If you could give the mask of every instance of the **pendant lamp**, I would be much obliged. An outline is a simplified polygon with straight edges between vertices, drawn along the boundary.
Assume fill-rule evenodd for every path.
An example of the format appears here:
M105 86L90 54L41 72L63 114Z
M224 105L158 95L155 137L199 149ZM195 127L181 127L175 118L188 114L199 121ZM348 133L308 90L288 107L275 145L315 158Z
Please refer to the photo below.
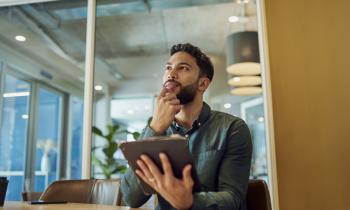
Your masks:
M258 36L258 32L248 31L243 32L233 33L227 37L226 44L227 48L226 52L227 60L227 67L226 69L230 77L228 84L233 87L230 94L239 95L254 95L262 93L261 83L262 85L259 51Z

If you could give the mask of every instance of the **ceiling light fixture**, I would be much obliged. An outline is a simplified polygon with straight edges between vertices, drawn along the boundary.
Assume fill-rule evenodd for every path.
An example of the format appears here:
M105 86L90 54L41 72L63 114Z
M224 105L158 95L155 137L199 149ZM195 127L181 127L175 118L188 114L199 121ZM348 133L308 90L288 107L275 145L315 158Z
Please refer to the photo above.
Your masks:
M6 92L8 93L4 93L3 96L5 98L18 97L29 96L30 94L30 92Z
M236 3L239 4L244 3L245 4L249 3L249 0L236 0Z
M26 41L26 37L21 35L17 35L16 37L15 35L15 38L17 41L22 42Z
M229 22L234 23L238 22L240 18L237 16L230 16L228 19Z
M232 105L229 103L225 103L224 106L225 109L227 109L231 108Z
M234 77L230 79L229 78L228 84L231 86L257 86L262 84L262 81L260 76L241 76L237 77Z
M262 80L260 74L261 74L259 53L258 36L257 32L247 31L243 32L233 33L227 37L227 54L226 52L227 60L227 67L226 69L229 74L231 78L229 79L228 84L233 87L231 94L238 95L254 95L262 93Z
M237 83L241 81L241 78L239 77L235 77L231 79L233 82L237 82Z
M264 122L264 117L259 117L258 120L260 122Z
M228 73L236 75L257 75L261 73L260 66L259 50L258 41L258 36L257 32L249 31L242 32L234 33L227 37L227 65L228 63L227 69Z
M97 91L99 91L103 90L103 86L99 85L95 85L94 89Z
M260 87L236 87L238 88L234 88L231 90L231 94L235 95L244 96L248 96L260 94L262 93L262 88Z
M232 23L247 23L249 22L249 18L244 16L230 16L228 19L229 22Z

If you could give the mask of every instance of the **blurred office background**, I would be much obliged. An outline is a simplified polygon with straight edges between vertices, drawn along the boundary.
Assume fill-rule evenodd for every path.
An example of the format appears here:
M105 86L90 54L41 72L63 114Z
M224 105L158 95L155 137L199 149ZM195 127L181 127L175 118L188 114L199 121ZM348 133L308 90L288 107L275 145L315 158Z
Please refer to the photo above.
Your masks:
M62 0L0 7L0 93L0 176L7 176L11 179L6 200L20 200L20 191L43 191L52 181L60 179L79 179L82 175L82 137L84 94L84 71L86 35L87 1L79 0ZM233 88L227 83L232 76L226 70L226 38L232 33L258 30L256 1L208 0L203 1L187 0L182 1L170 0L165 1L157 0L125 0L119 1L97 0L95 74L93 116L93 125L105 132L108 124L117 124L131 132L140 132L153 112L155 98L161 86L164 66L169 56L170 47L174 44L188 42L198 46L210 56L215 66L214 79L205 96L205 101L214 109L242 117L247 123L253 136L254 150L252 163L251 176L268 180L266 150L264 104L262 93L246 95L234 95L230 93ZM100 168L93 166L91 175L96 178L104 178ZM104 145L104 139L93 135L93 147ZM132 140L132 135L123 134L114 140ZM101 151L94 150L96 157L102 156Z

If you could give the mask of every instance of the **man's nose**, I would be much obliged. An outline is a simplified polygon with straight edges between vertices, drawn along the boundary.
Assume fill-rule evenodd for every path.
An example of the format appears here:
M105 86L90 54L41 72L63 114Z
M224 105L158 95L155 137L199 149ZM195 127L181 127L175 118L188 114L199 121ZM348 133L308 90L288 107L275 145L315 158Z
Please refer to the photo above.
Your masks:
M171 70L170 70L167 78L170 79L177 79L177 72L175 68Z

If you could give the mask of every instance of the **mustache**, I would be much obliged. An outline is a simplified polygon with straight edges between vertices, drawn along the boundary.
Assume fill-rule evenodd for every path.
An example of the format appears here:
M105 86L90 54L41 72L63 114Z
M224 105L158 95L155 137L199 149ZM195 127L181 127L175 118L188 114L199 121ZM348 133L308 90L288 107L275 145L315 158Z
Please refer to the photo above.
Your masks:
M181 87L182 86L181 83L173 79L170 79L164 82L163 87L165 87L167 83L171 82L176 84Z

